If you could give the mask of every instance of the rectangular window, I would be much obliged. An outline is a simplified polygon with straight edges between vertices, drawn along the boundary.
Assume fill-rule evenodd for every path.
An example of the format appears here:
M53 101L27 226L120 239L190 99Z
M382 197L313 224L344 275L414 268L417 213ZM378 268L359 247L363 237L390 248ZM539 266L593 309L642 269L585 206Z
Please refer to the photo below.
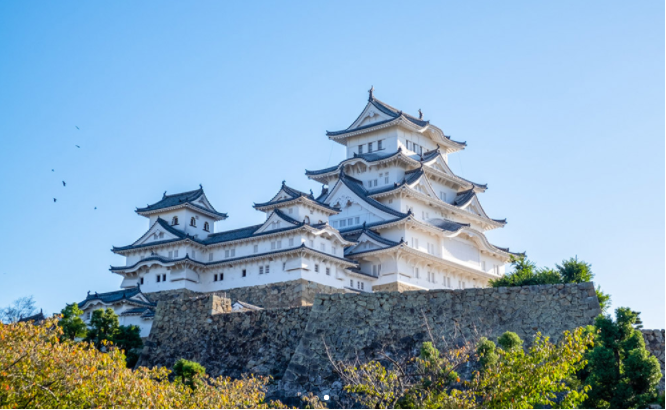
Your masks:
M332 254L335 255L337 254L337 247L332 247Z
M411 150L412 148L412 146L411 141L407 140L406 142L406 146L407 150Z
M290 247L294 245L294 240L293 238L289 238L289 245Z
M380 263L378 266L377 272L378 270L378 275L381 275L381 270L382 266Z
M271 243L271 250L275 250L276 248L276 243L277 242L273 241Z
M441 191L440 192L440 199L445 202L446 202L447 198L446 197L446 193Z
M357 281L357 289L360 289L360 281Z
M451 288L451 284L450 277L448 277L446 278L447 286L447 287Z
M364 284L365 283L361 282L361 290L364 290Z
M278 240L277 243L277 249L281 249L282 248L282 244L281 240Z
M219 275L219 279L221 282L224 278L224 275L225 274L221 273Z
M231 256L231 257L235 257L235 248L230 250L232 251L230 252Z
M379 140L377 144L378 144L377 146L378 150L382 150L383 148L383 140Z
M327 266L325 270L326 274L326 275L330 276L330 268L328 267Z
M483 271L486 271L486 261L482 261L481 263L481 267Z
M331 225L335 228L339 227L338 226L338 222L336 221L332 221Z
M340 228L342 228L346 227L346 220L342 219L344 220L340 220Z
M282 270L285 271L286 269L286 262L283 262L282 265Z
M178 250L175 250L174 253L174 258L177 258L178 256Z
M359 145L358 148L358 152L359 154L363 154L363 145Z
M323 242L321 245L320 243L320 247L321 251L325 252L326 250L326 246Z
M246 277L247 274L246 269L243 269L242 272L242 277Z
M372 265L372 272L374 276L377 276L377 267L376 265Z
M288 211L289 214L293 214L293 208L289 208Z
M354 288L353 287L353 281L354 280L350 279L350 287Z
M230 250L228 249L226 249L225 252L225 258L229 258L230 254Z
M384 184L389 184L389 177L387 173L384 178Z
M218 275L216 274L214 274L214 282L217 282L218 280Z
M143 285L144 283L144 279L142 276L140 279L140 284Z
M253 251L255 254L258 253L258 244L255 244L253 247Z
M163 274L162 277L162 281L166 282L166 274Z
M310 240L309 242L310 248L314 249L314 240Z
M414 268L415 276L418 280L420 277L419 272L419 268L417 267Z
M358 217L355 217L355 224L358 224L356 225L360 224L360 217L356 216Z
M371 153L373 150L373 143L371 142L369 143L368 144L368 153Z
M169 251L168 253L168 257L171 258L173 258L173 251Z
M317 274L319 271L319 266L320 265L316 264L314 266L314 270Z
M196 250L192 250L192 258L195 258L196 256Z
M209 254L209 261L213 261L214 254L212 252L210 253Z
M376 187L378 185L378 181L376 178L374 181L374 186Z
M264 266L260 266L259 269L259 274L263 274L264 272Z
M347 220L347 224L348 226L352 226L353 224L353 218L348 218Z
M158 283L161 282L161 275L157 275L157 281Z
M267 275L270 271L270 265L266 265L265 268L265 272Z

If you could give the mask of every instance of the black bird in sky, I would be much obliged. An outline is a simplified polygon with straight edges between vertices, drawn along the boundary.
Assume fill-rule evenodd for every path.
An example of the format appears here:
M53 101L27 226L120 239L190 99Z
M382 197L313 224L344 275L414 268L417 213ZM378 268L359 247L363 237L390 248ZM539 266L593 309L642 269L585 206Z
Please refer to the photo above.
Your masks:
M52 172L54 172L54 169L52 169Z
M97 210L97 207L94 207L94 210Z
M53 198L53 199L54 204L57 200L56 198Z
M81 129L77 126L75 126L77 130L79 130Z
M78 148L80 148L80 146L78 145L74 145Z
M65 187L66 186L66 182L64 181L62 181L63 186Z

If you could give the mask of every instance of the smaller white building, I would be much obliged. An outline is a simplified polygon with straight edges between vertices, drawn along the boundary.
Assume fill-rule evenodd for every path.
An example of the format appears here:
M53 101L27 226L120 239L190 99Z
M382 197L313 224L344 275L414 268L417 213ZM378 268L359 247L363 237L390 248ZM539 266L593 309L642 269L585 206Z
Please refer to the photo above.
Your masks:
M78 304L79 308L84 311L82 318L86 324L89 324L93 311L100 309L112 308L119 317L119 324L124 326L135 325L141 329L140 336L144 338L149 335L155 312L156 303L151 301L146 295L142 293L140 287L138 286L131 288L117 291L102 293L88 293L86 299Z

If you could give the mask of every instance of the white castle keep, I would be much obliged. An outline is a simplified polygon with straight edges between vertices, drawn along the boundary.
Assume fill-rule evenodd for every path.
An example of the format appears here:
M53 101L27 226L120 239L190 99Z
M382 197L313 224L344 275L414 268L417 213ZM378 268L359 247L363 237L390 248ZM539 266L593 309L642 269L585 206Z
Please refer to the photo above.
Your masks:
M507 221L489 218L477 197L488 188L455 175L448 166L449 155L465 149L466 143L453 140L427 121L406 114L376 99L371 88L366 106L358 117L346 130L327 132L329 139L346 146L347 158L334 167L306 172L306 177L323 184L320 195L292 189L284 183L269 201L254 204L255 209L266 214L265 222L239 229L215 232L215 223L227 220L227 214L215 210L202 189L164 196L158 202L135 211L148 219L148 231L131 245L112 248L113 252L126 257L124 266L111 266L111 272L122 276L121 290L102 294L90 294L80 305L87 320L92 310L112 306L121 317L121 324L138 324L147 336L155 306L149 293L185 289L196 292L211 292L291 281L301 279L344 291L365 292L470 288L487 286L488 281L502 276L512 253L489 242L483 232L504 226Z

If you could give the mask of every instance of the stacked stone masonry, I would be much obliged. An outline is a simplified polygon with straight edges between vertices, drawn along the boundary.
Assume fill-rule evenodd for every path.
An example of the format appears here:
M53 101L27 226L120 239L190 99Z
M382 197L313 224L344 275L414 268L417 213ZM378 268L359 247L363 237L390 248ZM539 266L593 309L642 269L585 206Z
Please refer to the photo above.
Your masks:
M660 330L656 329L651 330L643 329L642 331L646 345L646 349L658 359L660 363L662 375L662 378L659 386L659 390L663 392L664 390L664 356L665 334L665 330L663 329Z
M305 391L320 395L328 394L334 398L341 394L341 386L329 363L327 348L335 360L373 360L381 349L403 358L415 354L421 343L433 337L439 343L444 337L449 344L484 336L495 338L505 331L514 331L527 342L538 332L557 339L564 331L591 324L600 311L593 283L488 289L446 290L375 293L315 294L319 289L304 283L291 283L290 288L301 293L296 299L281 293L286 287L278 287L278 293L269 285L258 291L241 290L215 294L183 294L160 298L152 329L138 365L171 367L180 357L203 363L209 374L236 377L246 374L272 376L280 385L273 385L273 394L287 399ZM647 348L664 364L664 330L644 330ZM298 306L231 313L231 301L236 299L259 305ZM314 306L299 306L310 297Z

